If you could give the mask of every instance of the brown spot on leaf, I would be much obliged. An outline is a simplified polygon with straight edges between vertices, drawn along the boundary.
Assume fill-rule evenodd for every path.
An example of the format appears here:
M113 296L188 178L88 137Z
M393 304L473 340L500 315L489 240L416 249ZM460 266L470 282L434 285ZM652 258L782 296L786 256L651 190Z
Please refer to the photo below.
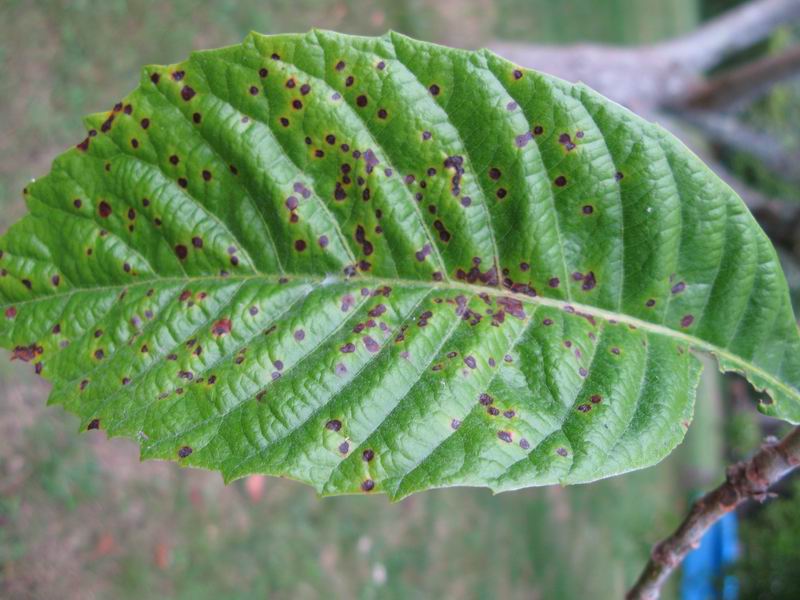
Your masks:
M181 96L184 101L189 101L194 97L196 93L194 89L187 85L185 85L181 91Z
M216 336L220 336L225 335L230 333L232 328L232 323L230 319L223 318L219 320L213 325L211 330L212 334Z

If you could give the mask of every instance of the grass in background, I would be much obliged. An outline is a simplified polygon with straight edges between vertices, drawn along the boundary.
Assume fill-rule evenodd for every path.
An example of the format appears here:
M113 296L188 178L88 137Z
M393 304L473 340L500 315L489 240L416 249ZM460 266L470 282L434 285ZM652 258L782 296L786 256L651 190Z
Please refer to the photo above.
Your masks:
M42 407L46 387L27 376L21 381L0 386L5 408L0 423L0 596L11 598L61 599L80 598L166 598L200 600L263 598L544 598L619 597L641 566L655 530L664 531L683 509L682 456L677 454L655 468L587 486L527 490L495 496L484 490L462 489L431 491L391 505L384 497L317 498L312 489L280 479L249 479L224 487L218 475L155 462L138 464L136 445L126 440L107 440L101 432L76 435L77 420L57 408Z
M626 0L607 0L603 1L581 0L499 0L496 4L496 12L507 17L497 19L497 37L540 43L569 43L586 41L603 42L613 44L640 44L663 40L692 30L698 23L698 0L666 0L660 1Z
M684 453L676 454L658 467L589 486L529 490L496 496L482 490L454 489L419 494L392 506L383 497L318 499L311 489L287 481L252 479L223 487L219 476L161 463L139 464L134 443L107 439L100 433L76 435L77 420L58 409L44 408L48 387L32 377L24 364L0 362L0 597L45 599L154 597L182 599L255 598L544 598L619 597L640 568L656 532L665 532L685 507ZM238 43L250 29L263 32L304 31L313 26L377 35L391 28L420 38L474 48L497 36L541 42L567 42L585 39L630 43L661 38L691 29L696 21L696 0L498 0L402 0L337 2L298 0L221 2L121 0L1 0L0 17L0 231L24 213L20 190L29 178L46 173L53 156L83 137L82 115L106 109L135 85L142 64L176 62L195 49ZM709 428L701 420L689 434L703 440Z

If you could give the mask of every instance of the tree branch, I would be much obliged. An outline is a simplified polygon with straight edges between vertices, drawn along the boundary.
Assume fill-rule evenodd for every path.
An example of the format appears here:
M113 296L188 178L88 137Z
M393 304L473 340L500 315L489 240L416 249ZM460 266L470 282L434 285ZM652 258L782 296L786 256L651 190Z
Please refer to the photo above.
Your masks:
M796 0L755 0L727 12L694 31L682 37L657 45L660 50L682 65L691 65L697 72L703 72L717 65L728 56L745 49L766 38L779 26L800 18L800 3Z
M735 118L716 113L684 111L681 116L685 121L696 127L706 135L710 144L725 151L741 153L753 157L778 179L800 186L800 152L787 148L783 142L766 131L760 131Z
M734 110L750 104L768 91L774 84L800 74L800 45L795 45L778 54L768 56L745 64L691 87L684 97L676 99L673 104L676 109L683 106L697 109Z
M572 82L581 81L610 98L638 112L652 111L667 104L674 99L683 97L701 83L703 75L707 70L719 64L725 57L765 39L780 25L800 19L800 0L753 0L739 8L730 11L687 35L657 44L634 47L612 46L601 44L580 44L568 46L542 45L496 41L489 44L490 48L513 62L552 74Z
M701 538L716 521L745 501L753 499L763 502L768 496L768 489L774 484L800 465L800 426L779 442L767 442L750 460L737 463L728 468L725 482L695 502L686 518L672 535L654 546L650 559L637 581L626 596L627 600L655 600L659 598L662 587L671 574L680 564L688 553L699 545Z

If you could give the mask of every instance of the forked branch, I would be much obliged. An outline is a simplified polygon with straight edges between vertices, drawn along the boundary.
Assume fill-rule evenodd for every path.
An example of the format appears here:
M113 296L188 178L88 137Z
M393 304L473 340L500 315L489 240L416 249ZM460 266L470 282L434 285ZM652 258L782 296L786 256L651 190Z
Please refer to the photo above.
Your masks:
M778 442L767 443L749 460L737 463L728 468L725 482L695 502L688 515L674 533L653 547L650 559L637 581L625 597L629 600L654 600L658 598L665 582L690 551L698 546L702 537L711 526L723 516L745 501L752 499L763 501L767 498L769 488L800 465L800 426Z

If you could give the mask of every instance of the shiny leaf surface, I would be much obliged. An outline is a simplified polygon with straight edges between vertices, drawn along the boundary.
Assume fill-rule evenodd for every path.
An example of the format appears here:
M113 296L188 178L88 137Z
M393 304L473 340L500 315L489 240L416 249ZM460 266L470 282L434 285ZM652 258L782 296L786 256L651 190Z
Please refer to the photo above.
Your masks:
M691 419L701 351L715 354L722 369L739 371L766 393L762 411L795 423L800 421L800 341L783 275L771 245L738 197L672 136L586 88L515 66L487 51L469 52L418 42L396 34L367 39L314 30L306 35L250 36L239 46L195 53L184 64L145 67L140 86L110 111L87 118L87 139L57 158L50 173L25 190L29 213L0 239L0 342L54 383L50 401L80 416L84 427L139 439L143 455L221 471L227 480L256 472L306 481L323 494L384 492L395 498L433 487L477 484L499 491L544 484L586 482L657 463L681 440Z

